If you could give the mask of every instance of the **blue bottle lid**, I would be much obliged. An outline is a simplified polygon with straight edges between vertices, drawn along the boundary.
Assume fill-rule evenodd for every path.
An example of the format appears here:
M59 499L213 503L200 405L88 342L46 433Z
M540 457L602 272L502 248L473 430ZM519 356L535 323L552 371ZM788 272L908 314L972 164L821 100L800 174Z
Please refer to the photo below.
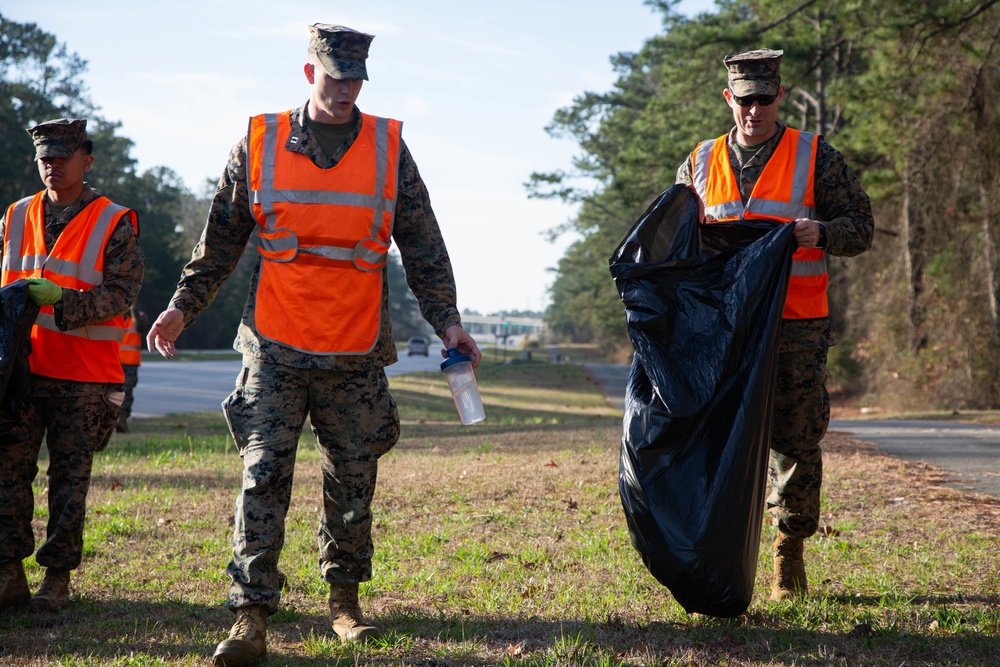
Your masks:
M471 363L471 356L458 352L457 348L449 348L447 351L448 358L441 363L441 369L442 371L451 366L459 363L466 362Z

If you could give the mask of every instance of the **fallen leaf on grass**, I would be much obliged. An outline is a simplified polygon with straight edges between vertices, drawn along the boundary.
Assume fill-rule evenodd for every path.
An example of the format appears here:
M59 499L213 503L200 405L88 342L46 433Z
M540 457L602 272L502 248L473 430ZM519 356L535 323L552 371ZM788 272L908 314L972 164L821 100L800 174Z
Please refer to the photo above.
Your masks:
M558 463L557 465L554 461L550 460L551 461L543 466L546 467L554 467L552 468L558 467Z
M513 656L519 656L523 654L524 650L524 643L522 642L515 645L513 644L508 645L507 650L508 655Z
M506 559L510 557L510 553L500 552L490 552L487 556L485 560L486 563L490 563Z
M534 586L528 586L521 594L522 599L526 599L530 597L534 597L537 592L537 588Z
M570 499L565 501L567 505L567 509L568 511L577 510L578 508L578 504L575 500Z
M831 526L826 525L818 528L817 532L820 536L831 537L840 535L841 533L836 529Z

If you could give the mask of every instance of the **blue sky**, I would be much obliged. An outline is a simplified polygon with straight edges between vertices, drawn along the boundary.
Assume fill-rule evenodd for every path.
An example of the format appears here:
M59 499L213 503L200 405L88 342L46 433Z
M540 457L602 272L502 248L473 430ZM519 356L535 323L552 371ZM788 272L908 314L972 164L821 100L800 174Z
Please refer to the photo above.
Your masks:
M426 183L455 268L460 307L486 312L545 308L553 268L572 239L565 236L550 244L543 233L573 216L573 209L559 202L528 200L523 184L532 172L568 168L578 148L570 141L551 138L544 130L556 110L587 90L606 91L616 79L608 60L613 53L636 50L661 29L660 16L638 1L542 0L488 3L471 0L420 3L389 0L320 3L295 0L178 0L160 3L129 1L5 0L0 11L7 20L36 23L90 63L85 79L104 118L123 122L121 133L135 141L133 154L142 169L164 164L179 174L190 189L201 192L205 179L217 180L232 144L244 133L249 115L301 106L309 94L303 71L310 22L340 23L375 35L368 62L369 77L357 102L362 111L403 120L403 134ZM711 0L684 0L679 9L690 14L711 9Z

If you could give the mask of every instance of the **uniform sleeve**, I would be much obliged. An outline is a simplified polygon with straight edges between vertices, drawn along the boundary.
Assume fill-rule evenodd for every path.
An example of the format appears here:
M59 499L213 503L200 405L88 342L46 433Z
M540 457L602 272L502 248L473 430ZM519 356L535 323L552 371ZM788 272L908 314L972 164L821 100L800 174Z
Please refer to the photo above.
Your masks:
M117 223L105 247L103 277L103 282L94 288L84 291L64 289L62 300L53 307L57 326L64 331L76 329L86 325L99 323L126 312L134 302L142 284L144 265L144 255L139 245L135 230L128 216L123 216Z
M400 185L397 198L393 237L398 246L409 286L418 301L422 315L440 337L449 326L462 324L457 307L456 287L449 256L434 213L426 187L420 176L413 158L404 142L401 146L400 159Z
M689 154L688 158L679 166L676 175L676 184L682 184L689 185L693 184L691 164L691 158Z
M240 259L257 224L250 211L246 175L246 139L243 138L235 145L230 154L227 166L218 184L202 234L192 253L191 259L184 268L169 307L179 308L185 314L185 326L190 326L197 315L212 303L220 287L232 273Z
M827 241L825 250L832 255L853 256L870 249L874 232L874 221L870 200L857 177L846 164L843 155L820 138L817 150L815 185L815 194L817 217L825 225Z

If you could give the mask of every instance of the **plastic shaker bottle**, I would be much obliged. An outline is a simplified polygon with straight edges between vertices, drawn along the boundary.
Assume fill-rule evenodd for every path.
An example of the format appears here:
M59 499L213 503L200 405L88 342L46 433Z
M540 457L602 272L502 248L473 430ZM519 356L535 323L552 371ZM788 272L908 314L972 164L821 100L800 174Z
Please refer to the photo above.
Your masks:
M463 425L469 425L485 420L485 412L476 382L470 356L461 353L455 348L449 348L447 352L448 358L442 362L441 368L448 382L458 412Z

